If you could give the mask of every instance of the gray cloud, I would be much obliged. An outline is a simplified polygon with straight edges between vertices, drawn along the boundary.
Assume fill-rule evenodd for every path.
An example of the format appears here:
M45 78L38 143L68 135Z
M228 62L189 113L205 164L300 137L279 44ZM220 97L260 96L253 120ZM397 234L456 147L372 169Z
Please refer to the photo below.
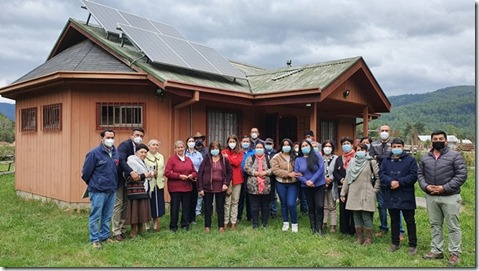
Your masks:
M276 68L285 66L288 59L293 59L293 66L357 56L363 56L380 85L388 96L432 91L452 85L475 84L475 5L469 1L451 1L447 0L425 1L410 0L396 1L366 0L361 1L345 0L330 1L326 0L271 1L259 0L188 0L182 1L166 0L162 2L145 0L96 0L98 3L173 25L190 40L213 47L223 54L226 58L266 68ZM1 16L0 43L4 46L0 52L0 86L5 86L44 62L69 18L86 20L88 12L80 8L81 1L55 0L21 1L0 1Z

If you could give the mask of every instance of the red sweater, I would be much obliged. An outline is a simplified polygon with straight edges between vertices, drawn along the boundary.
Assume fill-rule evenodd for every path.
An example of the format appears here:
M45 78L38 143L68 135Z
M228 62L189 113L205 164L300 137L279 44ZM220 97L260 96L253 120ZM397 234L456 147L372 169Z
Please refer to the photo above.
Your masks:
M164 171L164 176L168 178L167 182L168 192L192 192L193 188L192 184L194 183L189 179L184 181L179 178L180 174L187 175L192 174L195 181L197 177L197 173L192 162L190 158L185 157L185 161L181 161L178 155L174 154L169 158Z
M228 159L230 163L233 170L233 175L232 179L233 185L236 185L241 184L244 182L242 169L241 168L241 161L242 163L244 153L242 151L238 152L231 150L228 147L221 152L222 154L226 154L228 155Z

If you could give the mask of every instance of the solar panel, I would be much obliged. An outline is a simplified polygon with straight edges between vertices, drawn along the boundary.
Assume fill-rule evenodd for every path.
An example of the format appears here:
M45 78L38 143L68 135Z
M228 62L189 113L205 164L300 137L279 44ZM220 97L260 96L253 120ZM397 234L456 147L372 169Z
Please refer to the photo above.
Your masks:
M154 62L172 65L182 67L187 67L187 64L161 39L158 36L155 32L148 31L133 27L122 24L120 24L121 29L126 35L130 41L136 45L139 49L145 53L150 60Z
M109 33L113 33L119 35L123 32L127 37L139 50L143 51L152 62L180 67L210 73L240 78L245 78L245 75L238 70L227 60L213 48L190 42L178 31L175 27L126 12L112 8L86 0L81 0L90 13L101 26ZM120 27L121 31L116 28Z
M155 21L150 19L149 21L154 25L159 33L165 35L182 39L186 40L186 37L182 34L174 27L170 25Z
M199 70L217 74L221 74L220 70L218 70L203 57L188 41L171 37L161 35L160 38L182 58L191 69Z
M245 75L242 73L218 52L213 48L202 45L195 43L191 42L189 43L212 64L217 69L223 74L238 78L245 78Z
M109 33L113 33L119 35L121 32L117 28L117 24L120 23L125 24L129 23L119 14L117 10L106 6L89 1L85 0L81 0L88 10L99 24Z

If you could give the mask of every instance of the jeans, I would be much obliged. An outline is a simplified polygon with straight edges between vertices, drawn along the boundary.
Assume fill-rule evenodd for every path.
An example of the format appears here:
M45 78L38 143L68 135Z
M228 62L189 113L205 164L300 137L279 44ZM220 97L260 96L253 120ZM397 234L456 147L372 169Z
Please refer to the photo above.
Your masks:
M379 225L380 231L386 232L388 231L387 214L386 207L385 209L383 204L384 202L384 193L386 188L382 186L381 187L377 194L376 194L378 206L378 210L380 222L380 227Z
M247 193L247 175L244 175L244 180L245 180L242 185L241 188L240 196L238 204L238 213L237 220L241 220L242 218L243 210L246 209L246 217L248 221L251 220L250 201L249 197L249 193Z
M298 196L299 188L299 182L293 183L283 183L277 182L276 187L277 192L280 199L281 209L281 213L283 222L289 222L288 212L291 217L291 224L298 224L298 217L296 205L296 200Z
M211 227L212 219L211 221L213 210L213 198L215 199L216 203L216 211L218 218L218 228L224 227L224 210L225 196L225 192L211 193L207 192L206 191L204 195L205 209L205 227Z
M400 245L400 233L399 226L401 219L400 213L402 213L406 222L407 228L409 247L417 247L417 236L416 232L415 213L415 209L388 209L391 220L391 238L392 244L396 245Z
M304 189L306 197L308 204L308 209L311 228L312 232L319 232L322 228L322 224L324 216L324 207L325 189L325 185L315 187L307 187Z
M462 235L459 218L462 198L461 198L460 194L456 194L447 196L433 196L426 193L426 202L430 225L431 225L431 252L436 253L442 253L443 251L444 240L443 227L444 222L446 223L449 237L448 251L452 255L460 256L461 252Z
M257 228L259 224L259 214L261 210L262 220L262 224L265 228L266 227L268 222L269 212L270 195L269 194L263 195L249 194L250 201L251 207L251 212L253 223L253 228Z
M270 196L271 194L270 212L271 215L276 215L277 213L278 208L277 207L277 199L276 190L277 192L276 186L277 182L275 178L271 178L271 191Z
M203 198L204 197L199 196L199 193L197 197L197 202L195 210L196 217L197 216L201 215L202 208Z
M181 227L184 228L189 229L189 216L188 218L190 205L191 192L170 192L170 198L171 196L170 205L170 230L176 231L178 228L178 224L180 205L181 204L182 213L181 220Z
M106 193L100 192L94 192L90 191L89 195L91 203L91 210L89 218L90 241L93 242L107 240L110 236L110 224L116 199L115 192Z
M305 189L304 187L300 187L298 196L300 204L300 212L303 213L308 213L308 205L305 194Z

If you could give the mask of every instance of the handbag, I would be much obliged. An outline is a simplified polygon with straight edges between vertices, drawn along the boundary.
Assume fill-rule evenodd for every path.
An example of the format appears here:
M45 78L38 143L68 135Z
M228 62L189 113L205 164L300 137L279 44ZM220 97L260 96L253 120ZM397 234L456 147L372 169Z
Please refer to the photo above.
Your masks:
M144 181L139 181L137 182L133 181L132 182L130 178L128 178L126 184L127 194L128 200L148 199L149 197L149 193L145 189L144 185Z
M371 182L373 187L375 187L376 180L376 176L375 176L373 168L371 162L371 160L369 160L369 164L371 172Z

